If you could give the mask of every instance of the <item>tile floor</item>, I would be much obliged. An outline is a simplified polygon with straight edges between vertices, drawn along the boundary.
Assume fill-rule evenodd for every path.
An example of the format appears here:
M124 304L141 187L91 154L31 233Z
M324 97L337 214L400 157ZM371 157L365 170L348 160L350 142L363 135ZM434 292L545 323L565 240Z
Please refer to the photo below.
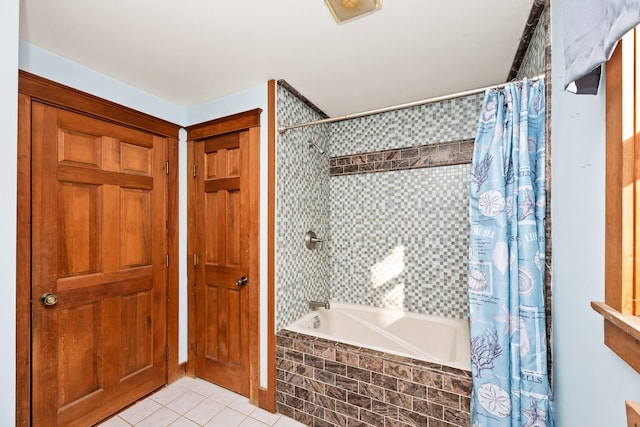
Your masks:
M304 425L294 420L279 414L273 414L250 404L247 398L201 379L184 377L174 383L161 389L143 400L126 409L99 425L99 427L127 427L131 426L142 427L159 427L163 426L180 427L195 427L199 426L212 427L264 427L268 426L279 427L299 427Z

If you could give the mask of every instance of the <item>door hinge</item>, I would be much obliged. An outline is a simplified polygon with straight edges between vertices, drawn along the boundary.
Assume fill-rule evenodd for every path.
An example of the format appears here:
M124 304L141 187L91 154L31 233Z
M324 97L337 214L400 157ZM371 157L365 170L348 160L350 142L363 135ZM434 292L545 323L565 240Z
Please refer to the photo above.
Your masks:
M169 175L169 161L166 161L165 167L165 171L166 175Z
M169 361L169 348L167 345L165 348L165 357L166 361Z
M169 254L166 254L166 258L165 267L168 268L169 268Z
M198 344L199 343L195 342L193 348L194 354L197 355L198 353Z
M197 167L194 163L193 168L193 177L196 177L197 175Z
M193 265L196 266L198 265L198 257L197 253L194 253L193 256Z

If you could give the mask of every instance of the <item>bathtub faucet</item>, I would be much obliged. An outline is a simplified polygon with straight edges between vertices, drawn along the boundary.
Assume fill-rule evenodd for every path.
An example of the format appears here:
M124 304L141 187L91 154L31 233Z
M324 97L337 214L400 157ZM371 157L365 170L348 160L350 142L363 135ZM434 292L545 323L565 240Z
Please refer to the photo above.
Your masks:
M309 304L309 308L312 309L321 308L330 309L330 305L329 301L324 302L318 301L310 301Z

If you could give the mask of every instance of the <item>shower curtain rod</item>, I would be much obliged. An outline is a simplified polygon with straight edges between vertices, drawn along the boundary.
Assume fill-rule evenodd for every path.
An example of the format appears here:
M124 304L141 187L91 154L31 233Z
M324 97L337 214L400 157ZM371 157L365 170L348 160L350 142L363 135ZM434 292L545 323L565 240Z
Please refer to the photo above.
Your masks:
M407 103L352 114L319 120L287 126L281 126L277 129L281 134L288 130L315 125L335 122L372 115L386 112L418 106L451 99L475 94L483 92L487 90L502 88L511 82L465 91ZM544 77L544 73L530 78L529 81L536 81Z

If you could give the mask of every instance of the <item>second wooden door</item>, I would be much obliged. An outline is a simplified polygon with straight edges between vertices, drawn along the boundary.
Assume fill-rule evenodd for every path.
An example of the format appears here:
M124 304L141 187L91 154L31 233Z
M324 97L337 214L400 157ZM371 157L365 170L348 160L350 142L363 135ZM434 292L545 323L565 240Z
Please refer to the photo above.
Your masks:
M196 250L194 254L195 272L196 358L195 371L196 375L248 397L250 384L249 333L251 326L249 320L249 288L258 284L251 281L249 254L250 250L250 218L258 212L252 212L250 197L251 176L249 162L249 131L238 131L194 142L195 172L195 221L197 225Z

